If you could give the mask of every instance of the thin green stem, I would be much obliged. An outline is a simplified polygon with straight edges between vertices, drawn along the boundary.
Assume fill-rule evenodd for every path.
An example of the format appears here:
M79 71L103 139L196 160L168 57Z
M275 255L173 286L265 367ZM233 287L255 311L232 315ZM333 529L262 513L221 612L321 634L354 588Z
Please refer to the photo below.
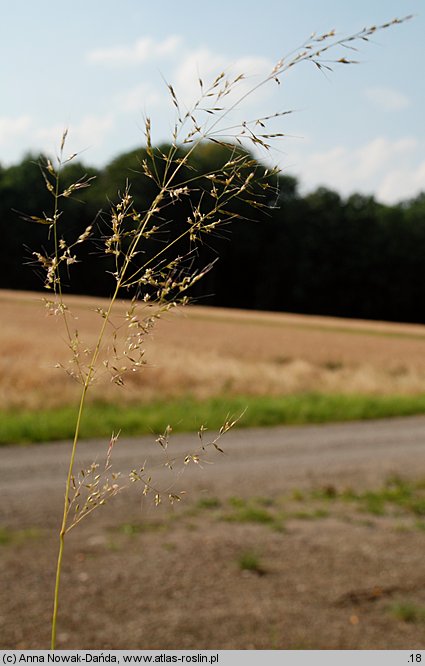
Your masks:
M77 449L80 434L81 422L85 404L86 395L89 388L96 364L107 323L109 319L120 288L120 282L118 282L114 293L112 297L102 325L85 380L81 395L73 442L69 463L67 478L65 488L64 507L63 511L61 528L59 536L59 549L57 563L54 593L51 638L51 650L55 649L57 628L57 620L59 604L59 596L62 564L65 542L65 537L67 530L67 522L69 510L69 496L71 487L75 457Z
M87 379L82 391L72 447L69 464L66 484L65 489L64 508L63 512L61 528L59 536L60 543L59 548L55 581L54 598L52 621L51 644L51 650L55 649L56 641L57 623L57 619L59 603L59 595L60 583L64 545L69 507L69 497L72 479L73 469L78 442L83 411L88 385Z
M51 650L55 650L56 644L57 623L57 619L59 604L59 594L60 582L62 566L62 562L64 547L64 535L61 530L60 535L60 540L59 551L57 561L56 576L55 580L54 601L52 621L51 636Z

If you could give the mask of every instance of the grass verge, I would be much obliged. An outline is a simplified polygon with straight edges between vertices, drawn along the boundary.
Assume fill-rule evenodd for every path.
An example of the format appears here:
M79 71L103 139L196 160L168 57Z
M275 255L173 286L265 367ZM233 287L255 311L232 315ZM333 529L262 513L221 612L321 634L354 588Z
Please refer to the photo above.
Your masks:
M172 425L174 431L194 431L202 424L211 429L220 427L227 414L237 416L246 410L238 425L244 427L274 426L284 424L300 424L335 422L425 414L425 395L374 396L307 393L279 397L225 396L199 401L189 397L140 405L119 406L108 404L92 404L87 406L81 429L81 438L107 437L119 427L126 436L131 436L163 431L168 424ZM74 431L76 410L74 406L45 410L0 410L0 444L42 442L71 439Z

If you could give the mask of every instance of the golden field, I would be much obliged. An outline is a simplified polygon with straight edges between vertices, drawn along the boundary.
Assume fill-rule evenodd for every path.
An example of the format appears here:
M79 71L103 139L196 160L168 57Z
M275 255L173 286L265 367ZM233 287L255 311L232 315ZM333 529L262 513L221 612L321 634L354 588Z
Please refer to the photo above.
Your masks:
M219 395L281 395L300 392L354 393L374 395L423 393L425 389L425 326L339 319L335 318L191 306L164 316L146 340L146 364L139 372L128 375L124 387L116 387L106 373L98 377L91 393L92 399L123 403L131 403L189 395L201 399ZM3 409L13 407L37 409L66 405L75 400L79 392L79 384L55 364L61 363L66 368L71 355L61 317L49 314L42 301L43 294L2 290L0 294L1 319L0 336L0 398ZM94 309L107 303L101 299L72 296L66 300L72 314L71 328L78 331L82 349L93 347L102 320ZM116 306L115 323L122 325L127 305L124 301Z

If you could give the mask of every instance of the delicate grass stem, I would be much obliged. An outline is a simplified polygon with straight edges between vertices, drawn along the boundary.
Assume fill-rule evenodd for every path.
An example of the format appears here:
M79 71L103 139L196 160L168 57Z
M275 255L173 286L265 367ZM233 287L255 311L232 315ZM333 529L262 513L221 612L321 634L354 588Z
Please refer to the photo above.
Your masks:
M59 605L59 601L60 581L61 577L62 563L64 548L64 541L65 533L61 531L58 538L60 542L57 562L56 571L54 594L54 599L52 619L51 632L51 650L55 650L56 646L57 624L57 620Z
M56 644L57 622L59 603L59 599L60 583L66 531L69 508L69 498L75 457L78 443L81 421L88 386L86 382L83 389L80 402L72 448L70 458L65 490L64 507L63 511L61 529L59 535L59 549L57 563L55 584L54 593L54 599L52 620L51 643L51 650L55 649Z
M67 527L67 522L69 510L69 499L75 459L79 438L82 417L84 409L86 396L96 364L104 334L114 304L119 291L120 286L118 282L113 296L111 299L107 313L103 321L87 375L82 389L73 442L70 458L65 489L64 505L61 528L59 536L60 541L56 573L52 622L51 649L55 649L56 642L57 620L59 601L59 594L62 563Z

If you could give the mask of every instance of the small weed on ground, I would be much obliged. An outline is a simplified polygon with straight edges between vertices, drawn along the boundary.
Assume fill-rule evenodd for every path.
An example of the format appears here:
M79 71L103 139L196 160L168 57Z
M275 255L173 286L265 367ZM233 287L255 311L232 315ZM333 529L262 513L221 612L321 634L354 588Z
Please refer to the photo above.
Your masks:
M124 534L128 536L136 536L142 533L158 531L165 530L167 529L167 523L163 521L144 521L146 522L134 523L125 523L120 527L120 531Z
M229 522L242 523L252 523L267 526L278 531L284 531L284 514L276 508L274 499L262 497L247 500L237 497L232 497L228 501L233 510L222 514L221 519Z
M0 527L0 546L3 546L19 544L29 539L35 539L41 537L41 532L36 528L30 528L19 530L14 530L4 527Z
M241 553L238 559L238 564L241 571L248 571L260 575L264 575L266 572L263 566L261 565L259 556L255 552L251 551L246 551Z
M293 489L289 494L276 497L258 497L244 498L235 496L228 499L226 508L218 502L216 498L204 498L198 502L197 509L222 509L214 514L217 519L237 523L251 523L271 528L280 531L285 531L285 523L289 520L315 521L333 517L343 521L375 528L379 526L381 517L394 518L397 522L393 525L394 529L406 531L417 530L425 530L425 482L421 479L413 481L397 476L390 476L381 488L359 491L349 488L338 489L334 484L308 490ZM361 514L369 514L377 518L373 521L361 518Z
M373 490L368 490L361 492L355 492L352 488L339 490L332 484L319 489L315 489L304 495L299 491L292 491L292 498L298 500L302 497L314 501L326 501L329 507L330 502L344 502L363 512L369 513L377 516L390 515L406 515L425 516L425 492L423 480L411 481L398 476L391 476L386 481L383 487Z
M425 623L425 607L410 601L400 601L391 605L390 610L392 616L401 621L408 623Z
M218 498L214 497L203 497L196 504L197 508L202 509L216 509L221 507L221 502Z

